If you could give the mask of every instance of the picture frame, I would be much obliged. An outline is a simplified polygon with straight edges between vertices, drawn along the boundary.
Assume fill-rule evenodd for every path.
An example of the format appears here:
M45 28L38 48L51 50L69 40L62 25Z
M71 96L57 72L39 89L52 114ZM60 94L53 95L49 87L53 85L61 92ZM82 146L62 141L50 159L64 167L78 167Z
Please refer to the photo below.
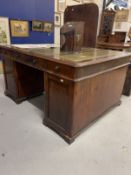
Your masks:
M0 17L0 44L4 45L9 44L10 44L10 38L9 23L9 19L6 17Z
M43 21L37 20L33 20L32 23L32 31L38 31L42 32L43 30Z
M128 20L129 14L129 10L127 9L123 9L121 10L117 10L115 18L116 23L117 22L127 22Z
M43 32L48 32L49 33L53 31L53 26L54 26L52 22L43 22Z
M22 20L10 20L11 35L13 37L28 37L29 35L29 25L28 21Z
M66 7L66 0L57 0L57 11L60 12L64 12Z
M112 6L113 10L119 10L119 9L123 9L124 8L125 9L126 8L127 9L128 6L128 0L103 0L103 10L105 10L107 6L107 7L111 5ZM111 5L112 4L112 5Z
M56 11L54 15L55 19L54 21L56 22L54 22L55 26L60 27L61 25L61 13L57 12Z

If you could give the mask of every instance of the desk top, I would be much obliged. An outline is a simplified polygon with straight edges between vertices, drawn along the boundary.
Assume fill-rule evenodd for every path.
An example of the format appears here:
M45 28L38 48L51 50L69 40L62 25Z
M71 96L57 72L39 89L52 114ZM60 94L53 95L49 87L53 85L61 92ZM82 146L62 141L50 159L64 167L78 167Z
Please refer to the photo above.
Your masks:
M119 58L131 56L131 53L123 52L109 50L90 48L81 48L83 49L79 52L60 52L60 48L43 48L45 47L39 48L20 48L9 45L10 46L0 46L0 50L2 51L7 50L13 51L19 53L37 57L43 59L41 58L48 60L68 65L75 67L87 66L88 65L95 64L108 61L110 60L119 59Z

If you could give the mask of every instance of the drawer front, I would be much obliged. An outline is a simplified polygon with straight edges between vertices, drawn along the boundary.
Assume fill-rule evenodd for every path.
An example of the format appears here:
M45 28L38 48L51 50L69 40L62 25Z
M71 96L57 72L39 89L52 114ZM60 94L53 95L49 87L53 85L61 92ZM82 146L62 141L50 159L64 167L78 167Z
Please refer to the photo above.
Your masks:
M47 67L47 63L46 61L36 57L23 54L17 53L13 53L9 54L11 53L7 53L6 52L5 57L13 60L24 64L30 66L41 70L45 70Z
M54 74L58 75L62 75L69 78L73 78L74 76L74 69L71 67L65 66L67 65L62 65L58 63L50 62L48 62L47 67L48 71Z
M33 56L28 55L14 52L8 52L4 54L5 57L10 59L21 63L38 69L41 70L51 73L56 75L65 77L66 78L73 79L75 76L75 68L67 66L62 64L47 60Z

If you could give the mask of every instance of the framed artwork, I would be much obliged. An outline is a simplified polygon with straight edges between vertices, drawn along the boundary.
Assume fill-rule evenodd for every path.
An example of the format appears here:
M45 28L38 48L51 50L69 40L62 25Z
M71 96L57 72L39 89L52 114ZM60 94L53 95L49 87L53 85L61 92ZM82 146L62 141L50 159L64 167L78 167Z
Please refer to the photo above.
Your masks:
M61 13L56 12L55 15L55 26L56 26L60 27L61 25Z
M0 17L0 44L7 45L5 44L10 44L10 39L9 24L9 19L5 17Z
M59 12L64 12L66 7L66 0L57 0L57 7Z
M108 35L112 33L113 25L114 24L115 12L113 11L105 11L107 10L103 11L101 19L100 29L99 34L100 36L104 35Z
M113 4L120 8L120 9L123 8L127 8L128 6L128 0L113 0Z
M43 21L35 20L33 20L32 23L32 31L43 31Z
M107 8L105 7L109 7L113 10L117 10L125 8L129 7L128 6L128 0L103 0L103 10Z
M43 22L43 31L46 32L52 32L53 30L53 23L49 22Z
M131 23L131 8L130 6L129 11L128 22Z
M28 37L29 35L29 25L28 21L18 20L10 20L11 35L14 37Z
M117 10L115 18L116 23L117 22L127 22L128 21L129 11L128 9L123 9L121 10Z

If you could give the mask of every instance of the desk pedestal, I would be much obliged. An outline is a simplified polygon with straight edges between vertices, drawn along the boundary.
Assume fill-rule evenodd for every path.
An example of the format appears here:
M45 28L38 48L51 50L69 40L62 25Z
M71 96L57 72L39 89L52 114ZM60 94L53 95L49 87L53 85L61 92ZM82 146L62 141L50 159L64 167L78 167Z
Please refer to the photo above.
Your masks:
M120 97L121 95L125 77L126 75L126 71L127 67L124 67L108 72L77 82L71 82L45 73L45 89L46 93L45 102L45 111L46 115L45 116L44 123L48 126L52 128L58 133L70 144L80 132L84 128L90 124L91 122L95 120L107 110L115 105L119 104Z
M5 87L6 87L5 91L5 95L9 96L17 103L19 103L24 100L30 97L32 97L43 93L44 89L44 83L43 76L43 72L40 71L33 68L8 59L5 57L3 61L4 74L5 78Z

